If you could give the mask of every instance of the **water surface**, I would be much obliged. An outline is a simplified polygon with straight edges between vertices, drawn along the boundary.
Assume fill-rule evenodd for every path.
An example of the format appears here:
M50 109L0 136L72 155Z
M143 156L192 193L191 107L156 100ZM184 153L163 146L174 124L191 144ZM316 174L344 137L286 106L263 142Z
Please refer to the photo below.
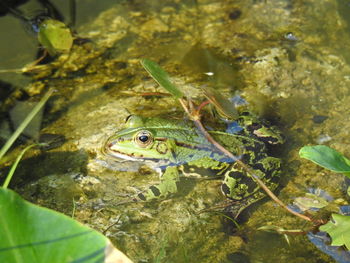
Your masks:
M271 201L264 202L250 212L238 232L221 215L210 213L197 213L202 209L210 207L223 200L219 188L220 182L183 180L181 192L173 198L149 204L135 204L116 206L119 201L157 181L157 175L148 170L137 172L115 172L102 167L100 149L104 140L123 125L125 119L130 113L151 116L184 117L180 106L171 97L146 97L139 95L148 92L163 92L148 76L139 63L140 58L148 58L156 61L172 75L175 82L194 98L201 100L200 85L206 85L218 89L229 98L238 94L247 100L253 112L277 125L285 134L286 142L279 151L284 163L282 187L278 195L285 203L292 203L294 198L305 194L309 188L323 188L336 199L347 199L344 189L343 177L326 171L298 157L298 150L302 145L324 143L349 156L348 130L350 70L349 63L349 1L311 1L305 2L284 0L262 1L185 1L92 1L77 1L77 23L75 27L78 37L90 40L75 44L69 56L57 58L55 66L47 65L45 74L26 76L10 73L0 75L0 79L9 83L30 97L51 88L57 90L45 113L42 132L64 135L68 140L60 147L44 153L35 152L24 160L16 175L20 186L17 190L29 200L70 215L72 198L77 201L76 219L101 231L108 229L105 234L135 262L192 262L194 257L199 262L333 262L331 258L321 252L304 236L291 236L289 246L282 235L258 231L261 226L274 225L289 229L307 229L304 222L288 214ZM19 68L35 59L38 46L34 35L29 35L17 19L7 16L0 18L0 26L2 34L0 69ZM61 12L68 17L68 9L66 5Z

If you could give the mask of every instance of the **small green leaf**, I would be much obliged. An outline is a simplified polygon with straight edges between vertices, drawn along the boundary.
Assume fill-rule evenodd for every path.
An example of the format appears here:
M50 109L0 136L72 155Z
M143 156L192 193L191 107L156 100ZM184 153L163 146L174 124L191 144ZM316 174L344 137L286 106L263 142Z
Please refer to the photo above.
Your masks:
M321 166L330 170L338 173L342 173L350 178L350 160L348 159L340 153L333 149L324 145L317 145L315 146L305 146L300 149L299 153L300 157L307 159Z
M176 98L180 98L184 96L182 92L172 83L168 74L168 73L163 70L157 63L147 59L144 59L140 61L142 65L145 69L157 83L169 92Z
M333 217L334 223L330 221L326 224L320 227L320 230L326 232L331 236L332 240L332 241L331 245L336 246L340 246L345 245L349 250L350 248L350 216L348 216L337 214L332 214L332 219Z
M301 197L296 197L293 203L296 206L301 210L304 211L314 208L320 209L328 205L328 201L324 198L311 193L305 193L305 195Z
M68 52L70 50L73 43L73 38L70 29L63 23L57 20L51 19L46 19L39 25L38 40L43 47L48 51L51 56L55 55L58 53Z
M115 262L131 263L131 261L123 254L112 246L109 240L101 234L64 215L49 209L40 207L32 204L24 200L14 192L8 189L0 188L0 235L1 239L0 248L0 262L14 262L18 263L23 262L51 263L72 262L107 262L108 257L118 255L121 262L114 258Z

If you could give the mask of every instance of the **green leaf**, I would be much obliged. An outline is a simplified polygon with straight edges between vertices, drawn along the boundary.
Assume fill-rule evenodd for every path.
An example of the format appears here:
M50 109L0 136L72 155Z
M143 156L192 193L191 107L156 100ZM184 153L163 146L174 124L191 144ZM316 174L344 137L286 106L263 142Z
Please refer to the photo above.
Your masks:
M64 215L51 210L34 205L22 199L21 197L11 190L0 188L0 235L1 239L0 246L0 262L12 263L31 262L43 263L80 262L104 262L109 257L118 255L125 258L120 262L131 263L131 261L124 255L112 247L108 239L101 234Z
M157 63L147 59L144 59L140 61L142 65L145 69L157 83L169 92L176 98L180 98L184 96L182 92L172 83L168 74L168 73L163 70Z
M46 19L39 25L38 40L42 45L48 51L51 56L55 55L58 53L68 52L71 48L73 43L73 38L70 29L63 23L57 20L51 19Z
M332 240L332 241L331 245L336 246L340 246L345 245L349 250L350 248L350 216L348 216L337 214L332 214L332 219L333 217L334 222L329 221L328 223L320 227L320 230L326 232L331 236Z
M348 159L340 153L333 149L324 145L317 145L315 146L305 146L300 149L299 153L300 157L307 159L321 166L330 170L338 173L342 173L350 178L350 160Z

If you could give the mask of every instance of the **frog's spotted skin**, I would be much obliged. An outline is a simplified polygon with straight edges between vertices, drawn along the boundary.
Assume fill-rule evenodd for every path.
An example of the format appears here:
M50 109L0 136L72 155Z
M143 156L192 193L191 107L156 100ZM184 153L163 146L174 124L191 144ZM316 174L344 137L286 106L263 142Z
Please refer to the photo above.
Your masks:
M103 150L107 155L117 158L134 161L143 162L160 173L160 184L151 186L146 192L138 195L141 200L148 200L166 196L177 191L177 183L180 171L182 175L194 177L203 176L223 176L223 182L221 188L223 194L230 199L240 201L235 209L234 214L238 215L241 210L252 203L262 198L264 194L252 178L243 171L238 164L221 153L197 131L191 122L174 121L157 118L148 118L136 116L132 116L127 120L126 128L118 132L107 140ZM248 113L242 113L236 123L241 127L237 133L233 134L217 131L210 131L211 136L243 162L251 167L257 176L272 190L276 188L280 172L280 159L267 155L266 144L280 144L283 140L278 132L268 128Z

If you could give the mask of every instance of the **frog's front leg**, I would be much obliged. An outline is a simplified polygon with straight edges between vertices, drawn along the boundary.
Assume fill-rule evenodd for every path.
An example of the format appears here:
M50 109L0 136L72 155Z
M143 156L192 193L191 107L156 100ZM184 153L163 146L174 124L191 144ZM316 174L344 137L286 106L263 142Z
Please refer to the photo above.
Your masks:
M146 201L159 198L163 198L167 196L169 194L178 192L177 191L177 186L176 184L179 180L179 175L178 170L176 166L168 166L164 172L160 177L161 181L159 184L150 186L148 190L144 193L142 193L138 194L138 198L144 201Z

